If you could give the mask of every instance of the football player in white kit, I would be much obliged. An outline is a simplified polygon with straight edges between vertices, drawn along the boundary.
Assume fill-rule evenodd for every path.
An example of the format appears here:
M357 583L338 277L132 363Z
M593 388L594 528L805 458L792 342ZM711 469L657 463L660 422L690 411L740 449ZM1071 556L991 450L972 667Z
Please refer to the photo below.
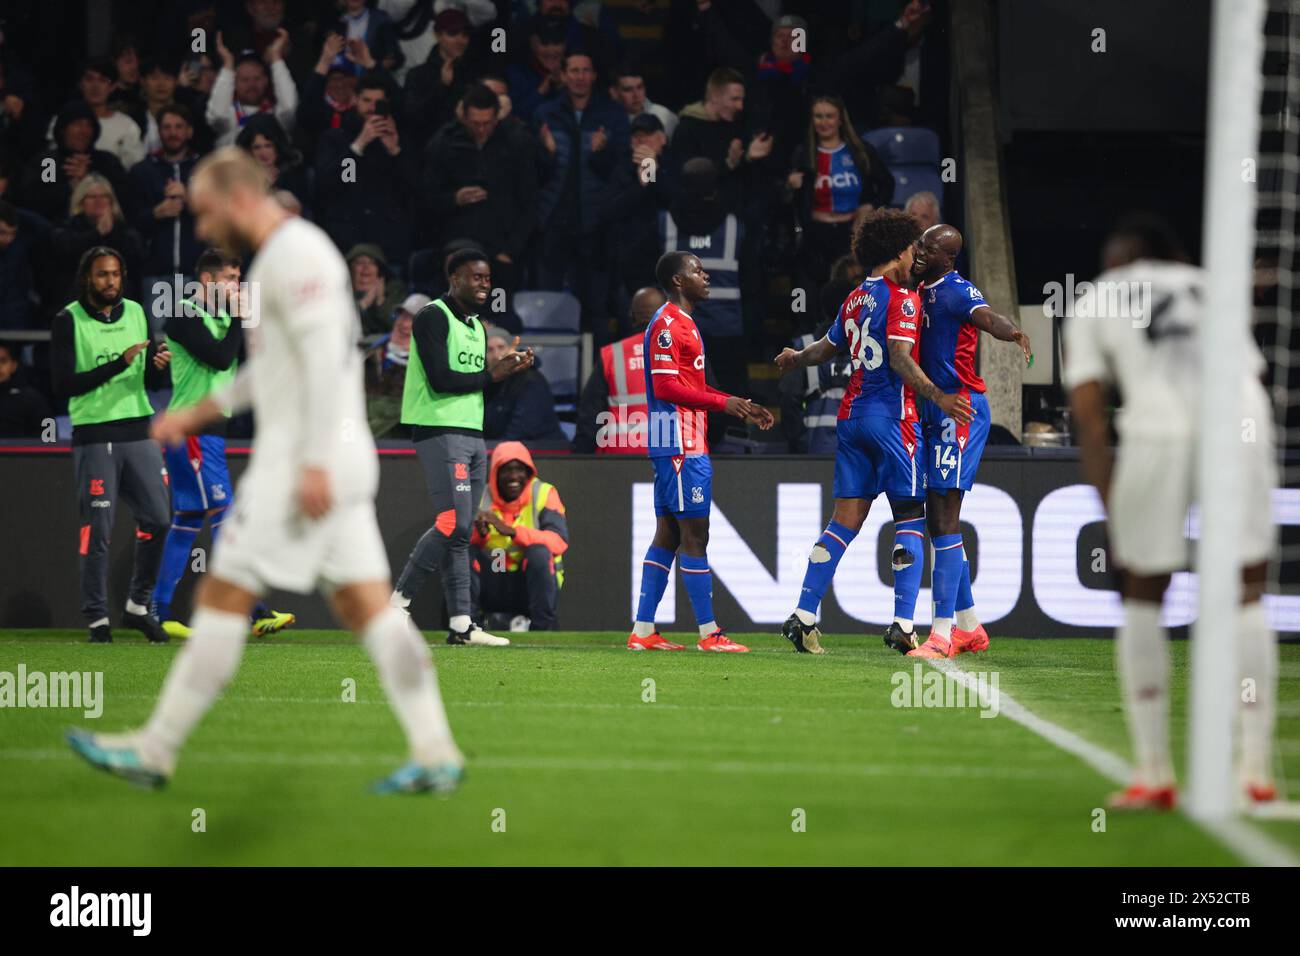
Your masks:
M237 147L226 147L198 163L190 183L190 201L200 238L223 248L257 253L248 277L255 319L248 330L250 360L227 390L185 410L161 415L152 426L156 440L176 444L229 410L253 409L258 427L248 468L239 483L234 508L197 595L190 639L174 661L152 716L140 730L115 736L72 730L68 740L75 751L94 765L143 785L160 786L172 775L181 745L237 671L245 640L249 608L270 587L305 593L321 586L340 622L361 637L410 745L410 761L375 786L376 792L452 791L462 776L463 760L449 729L428 647L404 611L390 607L391 575L374 510L379 468L364 406L360 329L345 263L327 235L310 222L290 216L272 197L258 163Z
M1112 564L1121 574L1124 620L1116 635L1117 666L1135 758L1135 777L1130 788L1112 796L1111 807L1126 809L1171 809L1177 801L1169 752L1169 657L1160 621L1161 602L1173 572L1189 567L1188 508L1196 500L1195 481L1200 333L1207 272L1188 264L1174 232L1159 219L1137 216L1116 229L1103 247L1104 272L1095 279L1096 299L1078 302L1065 330L1065 378L1085 474L1098 489L1107 512ZM1241 383L1243 419L1254 422L1254 433L1242 430L1243 500L1247 502L1241 540L1243 594L1239 617L1239 676L1256 681L1256 700L1239 704L1238 784L1243 799L1261 803L1276 798L1271 769L1272 737L1276 711L1277 645L1260 601L1275 537L1270 505L1276 475L1271 407L1260 379L1265 363L1252 339L1247 344L1249 359ZM1105 410L1107 386L1119 389L1121 406L1115 423L1120 440L1117 454L1110 454ZM1126 301L1110 291L1130 293L1127 302L1141 306L1122 316L1102 303Z

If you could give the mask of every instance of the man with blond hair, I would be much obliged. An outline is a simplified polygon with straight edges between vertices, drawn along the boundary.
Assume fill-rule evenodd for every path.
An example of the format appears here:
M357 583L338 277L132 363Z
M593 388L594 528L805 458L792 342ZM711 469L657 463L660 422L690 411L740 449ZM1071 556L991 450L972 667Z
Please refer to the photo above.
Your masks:
M904 207L904 211L913 216L917 221L923 232L940 222L940 206L936 195L929 191L921 191L909 197Z
M247 280L255 295L248 331L250 359L230 385L192 406L163 414L153 425L153 437L167 444L179 443L231 411L253 408L259 426L248 467L239 484L232 513L196 599L191 638L174 662L150 720L138 731L112 735L72 730L68 740L75 751L93 765L143 785L162 786L173 773L180 747L238 669L252 606L270 587L302 593L322 587L339 622L360 636L409 741L410 760L375 786L377 792L453 791L462 777L463 758L450 733L428 647L403 611L389 606L390 573L373 506L378 478L377 456L366 421L358 324L345 264L328 237L316 225L290 215L276 202L255 159L230 146L204 159L194 171L189 200L200 238L230 252L255 252Z

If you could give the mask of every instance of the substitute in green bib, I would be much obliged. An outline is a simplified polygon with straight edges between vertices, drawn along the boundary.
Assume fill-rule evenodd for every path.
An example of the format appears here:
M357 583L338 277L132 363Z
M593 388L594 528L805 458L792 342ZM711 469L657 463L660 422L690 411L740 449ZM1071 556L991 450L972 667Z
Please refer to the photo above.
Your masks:
M148 436L152 410L146 390L165 387L170 351L150 341L147 317L140 303L122 297L125 268L123 257L109 246L95 246L82 255L76 277L77 298L57 314L52 325L52 383L57 396L66 399L73 429L73 459L80 524L79 544L82 609L94 644L112 641L107 589L108 557L118 497L125 502L136 520L134 568L121 624L142 632L153 643L169 638L149 611L169 521L168 492L160 447Z
M488 634L472 622L469 544L473 521L484 492L487 458L482 433L485 386L532 366L532 349L511 350L488 367L485 328L478 315L491 291L491 266L484 253L465 249L452 255L447 261L448 292L428 304L415 316L402 404L402 422L411 426L417 455L423 467L434 513L433 524L417 543L396 585L392 603L406 609L434 570L440 568L450 626L448 644L508 644L509 640Z
M201 295L183 299L167 318L165 329L171 358L172 397L168 411L187 409L230 383L235 377L243 339L240 306L241 263L239 259L209 248L198 257L195 267ZM153 613L171 637L190 637L188 626L173 617L172 603L176 588L191 564L192 549L206 519L209 527L212 547L216 547L223 522L234 500L225 447L227 419L222 418L182 444L165 448L164 453L170 479L172 517L154 597ZM252 632L259 637L275 633L296 620L292 614L274 611L259 601L252 610Z

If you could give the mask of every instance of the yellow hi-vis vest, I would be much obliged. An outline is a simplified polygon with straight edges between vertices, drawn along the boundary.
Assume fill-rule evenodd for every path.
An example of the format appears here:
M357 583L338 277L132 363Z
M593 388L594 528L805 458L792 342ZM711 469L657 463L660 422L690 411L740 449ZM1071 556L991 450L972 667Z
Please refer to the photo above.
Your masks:
M489 526L489 531L483 546L490 556L503 552L506 560L506 572L515 572L521 570L525 550L517 545L514 538L501 533L493 526ZM534 477L531 481L530 507L522 509L514 522L515 527L538 528L538 515L545 505L554 486ZM562 556L557 554L553 558L558 587L562 587L564 579ZM489 511L504 521L505 517L493 502Z

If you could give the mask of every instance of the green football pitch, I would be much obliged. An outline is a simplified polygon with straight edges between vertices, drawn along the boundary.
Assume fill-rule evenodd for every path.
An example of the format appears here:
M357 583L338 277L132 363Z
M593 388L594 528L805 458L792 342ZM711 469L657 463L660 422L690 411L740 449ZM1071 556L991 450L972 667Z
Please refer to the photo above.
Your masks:
M844 864L865 865L1221 865L1248 862L1240 847L1207 833L1182 814L1099 815L1113 781L1077 754L1080 747L1127 760L1128 748L1108 640L995 640L990 652L957 661L965 671L996 674L1001 705L998 716L983 718L979 707L895 707L920 670L882 647L878 636L827 636L825 656L795 655L777 635L735 635L755 649L751 654L631 654L621 647L625 635L608 633L526 634L510 649L434 647L442 689L469 771L463 788L451 798L372 796L366 786L403 760L403 741L366 654L342 632L293 630L270 640L251 640L238 676L192 737L167 790L146 792L91 769L73 756L61 738L69 724L109 731L139 724L148 714L176 647L152 647L126 632L111 646L90 646L74 631L0 631L0 672L103 671L103 715L91 721L74 709L0 709L0 865L502 865L523 864L652 865ZM1278 760L1291 795L1300 795L1300 646L1283 645ZM1300 822L1249 823L1248 828L1278 853L1300 856ZM1182 757L1188 647L1174 642L1174 748ZM1067 732L1076 752L1025 725Z

